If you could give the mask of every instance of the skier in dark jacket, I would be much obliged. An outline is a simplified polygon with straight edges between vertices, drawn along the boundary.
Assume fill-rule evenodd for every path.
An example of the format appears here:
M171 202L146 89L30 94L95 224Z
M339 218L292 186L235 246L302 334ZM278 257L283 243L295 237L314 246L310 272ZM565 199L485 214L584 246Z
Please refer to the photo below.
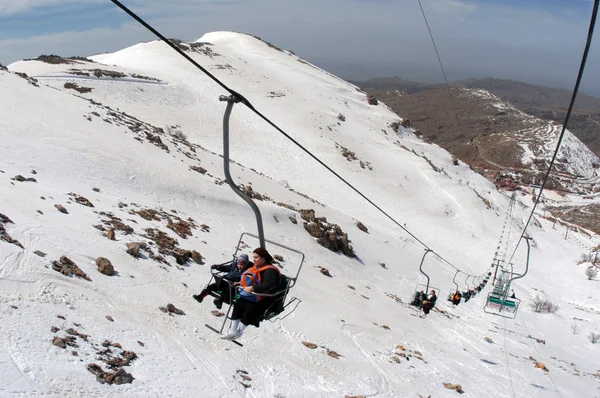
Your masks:
M454 294L451 300L454 306L458 305L460 302L462 297L461 293L457 290Z
M267 310L270 300L263 300L264 297L254 295L253 293L261 294L272 293L279 281L280 273L279 269L273 265L273 259L266 249L262 248L256 248L253 253L254 266L248 269L242 276L240 291L240 298L235 302L231 316L232 322L229 334L221 337L223 339L234 340L242 336L248 325L253 325L258 328L265 311Z
M214 300L213 302L218 309L221 309L223 302L230 303L230 293L233 289L233 284L240 281L243 273L250 267L250 263L246 254L242 254L238 258L233 260L230 264L212 265L210 269L215 269L223 272L227 272L227 274L221 277L215 275L215 282L209 285L198 295L193 295L193 298L202 304L203 299L212 292L221 290L221 297Z
M420 292L415 292L415 295L412 302L409 304L411 305L419 307L422 303L426 296L426 295L422 289Z
M473 291L469 290L465 293L464 297L464 301L467 302L469 301L472 296L472 292Z
M431 294L423 301L422 308L425 315L428 315L430 311L434 306L437 300L437 297L434 290L431 290Z

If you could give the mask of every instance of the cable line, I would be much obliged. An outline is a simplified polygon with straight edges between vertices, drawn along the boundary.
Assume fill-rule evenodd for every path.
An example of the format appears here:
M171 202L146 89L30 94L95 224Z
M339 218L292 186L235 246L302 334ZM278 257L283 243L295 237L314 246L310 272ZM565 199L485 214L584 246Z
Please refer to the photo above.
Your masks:
M168 39L140 17L124 5L118 0L109 0L142 25L179 54L203 72L225 90L236 98L241 103L245 105L257 115L298 147L330 172L395 224L442 261L446 263L456 270L459 269L432 249L370 199L306 148L259 111L243 96L230 88L198 63L186 54Z
M600 0L595 0L588 32L586 43L581 62L578 75L569 106L557 145L541 186L539 193L519 239L508 263L510 263L526 233L526 230L534 215L536 209L540 201L543 191L548 180L556 159L570 119L583 75L594 31Z
M422 5L421 0L418 1L424 20L431 39L440 67L446 86L452 107L453 112L459 128L462 130L462 128L454 100L445 71L433 34L426 16L426 14ZM484 226L483 230L487 240L487 233L485 229L485 225L483 217L483 213L480 207L478 207L483 226ZM473 174L469 174L474 187L472 188L478 195L476 184L474 179Z
M419 5L428 31L433 44L438 61L445 81L447 89L449 93L452 104L455 111L455 115L458 122L458 117L456 113L456 110L454 106L454 102L452 97L450 88L446 74L437 47L424 10L421 3L421 0L418 0Z

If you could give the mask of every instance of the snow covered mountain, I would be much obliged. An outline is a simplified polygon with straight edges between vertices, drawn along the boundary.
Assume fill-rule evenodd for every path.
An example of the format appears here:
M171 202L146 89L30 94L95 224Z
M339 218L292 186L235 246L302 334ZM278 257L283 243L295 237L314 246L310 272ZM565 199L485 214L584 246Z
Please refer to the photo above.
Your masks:
M418 269L424 247L241 104L234 107L231 120L232 173L239 186L259 197L267 238L305 252L306 260L293 294L303 302L288 318L248 329L239 348L203 326L223 322L210 301L199 304L192 297L209 281L209 265L229 260L242 231L256 232L252 210L223 183L222 146L223 90L162 43L155 41L84 59L45 58L14 63L0 73L0 314L0 396L25 396L330 397L334 396L451 397L458 394L443 383L460 384L466 397L598 396L597 348L587 338L598 329L600 309L598 283L586 279L579 257L599 244L598 235L554 229L552 222L538 216L529 231L533 239L530 274L513 287L523 303L515 321L483 313L484 293L455 308L443 298L454 288L454 269L430 254L423 265L441 296L436 310L422 320L408 304L417 284L426 282ZM193 43L177 42L179 46L388 212L416 236L467 274L481 275L489 270L509 203L508 197L464 164L454 165L449 152L420 140L385 104L371 105L361 90L293 55L247 34L214 32ZM342 255L320 246L303 225L308 208L346 232L356 257ZM503 242L511 252L531 205L529 197L520 197ZM136 379L120 385L99 384L96 377L99 367L106 373L120 367ZM537 294L560 306L556 314L537 314L528 306ZM293 275L299 263L292 253L273 248L285 273ZM111 277L98 271L97 258L108 258L116 270ZM514 261L516 270L524 270L526 249L520 246ZM147 245L139 259L126 252L136 241ZM158 310L169 303L184 311L184 316ZM249 254L258 242L244 238ZM464 272L457 277L459 288L466 289ZM113 228L116 240L106 237Z

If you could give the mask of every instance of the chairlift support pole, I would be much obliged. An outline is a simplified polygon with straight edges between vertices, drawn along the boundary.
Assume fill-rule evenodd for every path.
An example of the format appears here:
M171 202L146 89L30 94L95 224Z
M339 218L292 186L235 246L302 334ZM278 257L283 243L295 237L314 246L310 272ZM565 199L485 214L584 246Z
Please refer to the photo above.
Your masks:
M511 279L507 282L506 287L506 288L500 309L500 313L504 307L504 304L507 299L508 295L508 292L513 281L524 277L528 272L529 263L530 257L530 245L529 241L531 240L531 237L527 236L523 236L527 244L527 249L526 268L524 273L519 275L520 274L514 274L511 269ZM514 278L513 275L518 275Z
M473 285L472 290L476 290L476 276L472 276L472 281L470 282L474 284Z
M229 121L233 106L235 103L240 102L240 99L234 96L223 96L225 95L219 97L219 101L227 102L227 106L225 112L223 120L223 148L224 170L225 177L228 184L236 194L242 198L253 210L256 218L259 242L261 248L265 248L265 241L262 217L259 209L252 199L243 192L234 182L231 176L230 171L229 146Z
M426 276L427 280L426 290L425 292L427 295L427 293L429 289L430 277L424 272L422 268L426 255L433 251L430 249L425 249L425 252L422 258L422 260L420 264L419 270L422 274Z
M500 260L496 260L493 264L493 265L495 269L494 274L492 280L492 285L495 285L496 278L497 276L498 268L499 268L501 263Z
M456 287L456 291L460 290L459 289L458 283L455 280L456 276L462 271L458 270L457 270L453 278L453 283L454 283Z

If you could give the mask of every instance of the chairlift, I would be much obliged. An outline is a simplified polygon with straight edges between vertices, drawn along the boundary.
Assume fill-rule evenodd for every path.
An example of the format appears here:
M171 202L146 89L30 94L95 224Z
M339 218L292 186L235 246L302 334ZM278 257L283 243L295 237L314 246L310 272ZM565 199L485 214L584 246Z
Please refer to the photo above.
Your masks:
M447 300L451 302L455 306L459 304L463 295L460 293L458 284L455 280L457 275L462 271L458 270L457 270L453 278L453 282L455 286L455 288L454 289L450 288L449 290L449 294Z
M475 292L473 291L469 285L468 281L472 276L468 274L465 280L466 290L463 292L462 296L465 303L475 296Z
M300 298L294 297L288 298L288 293L295 285L297 281L305 259L305 255L301 252L297 250L273 241L265 239L270 245L278 247L294 253L299 256L299 264L293 277L281 273L278 284L275 288L273 293L266 294L254 293L257 296L264 297L265 302L263 304L266 308L261 320L273 322L287 318L296 308L301 302ZM225 304L229 304L220 329L217 329L210 325L206 324L205 326L217 333L222 334L228 321L234 305L239 298L239 294L237 290L231 283L227 282L230 300ZM232 258L236 259L247 246L246 241L247 237L259 239L259 236L247 232L243 232L240 237ZM211 274L210 284L224 276L225 272L212 269ZM221 297L222 291L208 293L217 299ZM240 345L237 341L232 341L237 344ZM282 317L278 315L285 313Z
M513 298L508 296L512 282L525 276L528 271L530 255L530 245L529 241L531 238L527 236L523 236L527 244L527 249L526 268L524 273L520 275L514 274L513 270L510 271L510 280L503 280L501 284L502 288L495 289L490 293L488 294L486 302L484 306L484 312L494 315L512 319L516 318L516 317L521 300L517 298ZM509 270L502 270L503 272L498 280L501 280L503 276L509 273Z
M477 282L478 284L475 289L478 292L482 292L480 291L484 289L485 283L482 276L478 276L480 277L477 277L478 282Z
M470 276L474 279L471 282L473 286L469 286L469 290L471 291L471 298L474 298L477 294L478 292L476 288L476 284L475 282L476 276Z
M229 122L232 109L235 103L240 102L240 98L236 96L220 96L219 100L227 103L223 121L223 152L224 172L227 183L237 195L241 197L252 209L256 218L258 235L246 232L242 232L233 255L234 260L247 246L244 241L245 236L252 237L258 240L261 248L266 248L265 242L299 255L299 264L294 276L280 274L279 282L272 293L252 293L263 298L265 309L261 320L268 320L272 322L286 318L294 311L302 301L296 297L288 298L288 293L296 284L306 257L302 252L271 240L265 239L262 218L259 208L252 199L245 194L234 182L230 173L229 144ZM220 329L215 328L208 324L204 326L221 335L228 321L231 321L230 315L234 304L240 295L232 285L228 284L230 295L229 306ZM211 277L209 284L223 276L219 271L211 270ZM280 318L276 317L284 312L288 313ZM236 344L242 346L239 342L232 340Z
M478 276L474 279L475 284L475 288L479 293L485 284L484 281L483 276Z
M439 298L440 294L440 289L435 287L430 287L430 278L423 270L423 265L425 258L432 250L430 249L426 249L421 261L420 265L419 270L427 279L427 284L417 284L415 288L415 293L412 298L410 304L418 308L417 313L421 311L423 300L420 296L421 293L423 293L426 299L428 293L432 290L435 291L436 296Z

